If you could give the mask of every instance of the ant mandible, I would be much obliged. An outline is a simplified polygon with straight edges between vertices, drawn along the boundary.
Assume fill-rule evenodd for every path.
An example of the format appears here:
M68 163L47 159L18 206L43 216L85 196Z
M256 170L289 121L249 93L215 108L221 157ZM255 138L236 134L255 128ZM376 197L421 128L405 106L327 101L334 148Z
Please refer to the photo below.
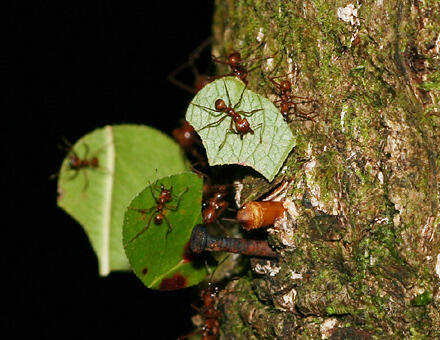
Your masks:
M203 222L206 225L214 223L223 212L229 207L229 203L223 199L228 195L227 185L219 185L214 187L213 186L214 191L213 195L208 200L203 203L203 208L202 212Z
M311 116L314 112L313 110L309 112L300 112L297 107L297 105L302 104L308 104L313 103L316 101L309 98L305 97L296 96L292 94L292 83L288 80L282 80L280 83L274 80L285 76L274 77L266 76L279 91L278 95L280 99L274 102L279 104L280 110L286 122L290 114L294 114L296 116L305 120L312 120L316 116ZM296 102L294 101L300 99Z
M255 113L262 110L261 108L247 112L243 111L235 111L240 106L246 86L244 88L237 103L232 107L230 96L226 84L223 78L225 91L228 99L228 106L223 99L217 99L215 102L215 109L214 109L196 104L191 104L203 109L211 115L215 117L222 117L214 122L210 123L198 130L199 131L220 125L224 119L231 116L231 120L229 129L226 133L225 137L219 148L220 151L225 144L228 136L231 133L240 135L240 139L243 140L243 136L249 132L252 136L255 132L251 127L246 117L250 117ZM255 128L255 130L261 127L263 123L259 123ZM262 143L262 136L260 132L260 143Z
M151 221L154 215L154 223L157 225L161 225L164 219L168 225L168 229L166 235L167 238L172 229L172 226L165 213L168 210L177 211L183 194L187 192L188 187L183 190L177 197L177 204L174 206L170 206L167 204L173 200L172 193L172 186L169 190L161 183L160 188L160 191L158 199L154 194L152 187L154 185L150 185L151 194L157 205L151 207L147 209L137 208L133 208L129 207L130 210L138 211L144 215L151 213L147 223L144 228L139 231L129 242L130 243L135 240L149 228Z

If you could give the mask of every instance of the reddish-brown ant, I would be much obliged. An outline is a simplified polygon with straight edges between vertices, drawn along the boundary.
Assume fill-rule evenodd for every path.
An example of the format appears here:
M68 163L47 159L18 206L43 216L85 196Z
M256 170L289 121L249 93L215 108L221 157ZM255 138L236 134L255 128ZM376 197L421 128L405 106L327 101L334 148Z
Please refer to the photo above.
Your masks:
M194 129L187 121L183 121L181 127L177 128L175 128L172 132L173 137L184 150L189 150L193 147L195 143L199 142L196 134Z
M246 79L249 72L243 65L244 62L249 62L241 58L241 54L238 52L234 52L226 56L213 57L214 62L227 65L231 68L231 73L224 75L227 76L235 76L241 80L246 84L247 84L247 79ZM226 58L227 60L228 61L223 61L222 58Z
M275 77L271 77L269 76L267 77L278 90L279 91L278 95L280 99L274 102L279 104L280 110L283 116L287 122L289 115L293 114L296 116L305 120L313 120L314 116L311 115L315 112L313 110L309 112L303 112L298 109L298 105L315 103L315 100L308 98L304 97L296 96L292 94L292 83L288 80L283 80L280 82L275 81L275 79L285 76Z
M254 131L245 117L250 117L255 113L262 110L261 108L247 112L243 111L235 111L240 106L246 86L244 88L237 103L232 107L230 96L225 81L223 80L225 89L228 99L228 106L223 99L217 99L215 102L215 109L192 103L194 105L203 109L211 115L215 117L222 117L214 122L208 124L197 131L199 131L220 125L224 119L231 116L231 120L229 129L226 133L223 141L219 147L219 151L225 145L228 135L232 133L240 135L240 139L242 140L244 135L249 133L253 136ZM261 128L262 123L259 123L255 129ZM260 144L262 141L262 135L260 132Z
M88 169L95 170L103 170L100 166L99 158L95 155L102 150L102 148L98 149L94 154L96 154L89 157L89 148L88 144L84 143L85 153L81 158L74 149L71 143L64 139L64 143L67 145L68 153L68 164L69 170L73 170L74 174L68 180L72 180L77 177L80 172L83 173L85 181L83 191L87 190L89 183L87 172ZM58 173L49 177L52 178L58 176Z
M157 205L151 207L147 209L129 207L130 210L134 210L139 212L145 215L151 213L151 214L144 228L139 231L129 242L130 243L136 239L149 228L151 221L154 215L154 223L157 225L161 225L164 219L168 225L168 229L166 235L167 238L172 229L172 226L165 213L168 210L175 211L178 209L182 196L189 189L186 188L178 195L177 200L177 204L174 206L170 206L167 204L173 200L172 193L172 186L169 190L161 183L160 188L160 191L158 199L154 194L153 189L153 185L150 185L151 194Z
M228 195L227 185L219 185L212 187L213 191L213 195L207 200L203 204L203 208L202 212L203 222L206 225L214 223L224 211L229 207L229 203L223 199Z
M203 325L201 329L180 337L177 340L185 339L201 333L202 335L202 340L215 340L218 338L220 329L220 312L217 308L216 304L219 291L219 287L215 285L210 282L207 289L202 290L201 297L203 304L200 308L194 305L190 306L197 311L201 316L203 320Z
M201 53L210 45L212 39L208 38L199 46L191 53L187 61L183 64L177 68L168 75L168 80L175 85L192 94L196 94L205 86L211 82L216 79L216 77L200 74L197 68L194 63L199 58ZM194 87L189 86L176 78L176 75L188 68L190 68L192 72L194 80Z
M220 311L217 309L216 304L217 296L219 291L218 287L211 284L210 283L208 289L202 290L201 297L204 305L200 308L196 306L190 305L200 314L203 319L203 324L202 329L180 337L177 340L185 339L194 336L194 335L202 333L202 340L216 340L218 337L220 329L220 321L219 323Z
M231 69L231 73L221 76L221 77L230 76L234 76L238 78L242 81L247 85L247 75L257 67L249 70L242 64L258 60L262 60L272 58L275 56L265 57L259 57L251 59L243 59L240 53L236 51L226 56L213 57L213 61L220 64L228 65ZM226 57L226 61L222 60ZM262 44L258 44L257 47L261 45Z

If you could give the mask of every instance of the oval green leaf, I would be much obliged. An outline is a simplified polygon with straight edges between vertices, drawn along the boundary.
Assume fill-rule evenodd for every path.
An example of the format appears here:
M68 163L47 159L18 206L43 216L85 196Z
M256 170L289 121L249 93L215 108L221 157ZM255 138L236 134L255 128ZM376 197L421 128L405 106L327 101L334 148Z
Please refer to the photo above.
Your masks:
M87 234L98 259L100 276L108 275L111 271L126 270L131 269L122 246L122 227L124 213L132 198L150 182L159 176L165 176L182 172L187 170L179 147L172 139L155 129L146 126L126 125L108 126L96 130L80 139L74 146L62 163L58 183L58 205L82 225ZM98 163L98 167L86 167L74 171L69 164L69 158L75 154L82 160L91 160L96 157Z
M296 145L296 141L280 112L273 103L266 98L247 89L244 83L234 77L224 77L207 85L197 93L188 108L186 118L199 134L206 149L209 165L236 164L252 167L259 172L270 181L275 177L292 148ZM216 99L223 99L227 105L236 106L235 110L249 113L253 111L255 112L247 117L254 134L246 133L241 140L239 134L231 133L230 127L237 132L235 126L231 125L232 118L215 111L215 103Z
M189 247L189 241L193 227L201 221L202 179L192 173L184 173L178 175L162 178L148 186L133 199L125 214L123 229L123 242L126 253L134 272L145 285L150 288L164 290L170 290L184 288L201 282L206 276L206 269L204 265L194 263ZM161 191L161 186L167 190L171 190L171 201L165 203L163 211L165 217L159 225L154 222L159 213L156 209L158 205L157 201Z

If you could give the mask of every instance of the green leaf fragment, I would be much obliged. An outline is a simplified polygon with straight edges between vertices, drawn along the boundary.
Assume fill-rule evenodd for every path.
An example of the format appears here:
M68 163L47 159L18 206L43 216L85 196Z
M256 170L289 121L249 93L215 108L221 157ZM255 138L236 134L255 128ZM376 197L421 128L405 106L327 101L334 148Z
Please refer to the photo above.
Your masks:
M111 271L122 270L129 270L130 266L122 246L122 231L123 215L131 199L150 182L156 178L182 172L186 170L183 157L178 146L171 138L152 128L144 126L126 125L108 126L96 130L82 138L73 146L72 150L63 161L58 182L58 205L68 213L83 226L98 258L99 272L102 276L108 275ZM82 160L96 157L99 163L97 168L85 167L78 170L71 169L69 159L74 153Z
M234 77L224 77L205 86L194 98L188 108L186 118L199 134L206 149L209 165L236 164L253 167L270 181L275 177L292 148L296 145L296 140L280 112L273 103L266 98L247 89L244 83ZM231 123L232 117L226 117L220 122L221 118L225 115L215 111L215 103L216 99L223 99L228 106L233 106L240 102L234 110L245 112L257 111L247 117L254 134L246 133L241 140L239 134L230 133L231 128L237 132L236 127Z
M206 267L202 264L196 264L189 250L189 241L193 227L201 221L202 179L192 173L184 173L160 179L148 186L134 198L125 214L123 230L123 242L127 256L135 273L146 286L154 289L169 290L187 287L201 282L206 276ZM162 220L161 224L155 224L154 219L160 212L155 209L158 205L157 200L161 192L161 186L172 191L172 200L166 203L162 211L166 217ZM142 209L149 212L143 214Z

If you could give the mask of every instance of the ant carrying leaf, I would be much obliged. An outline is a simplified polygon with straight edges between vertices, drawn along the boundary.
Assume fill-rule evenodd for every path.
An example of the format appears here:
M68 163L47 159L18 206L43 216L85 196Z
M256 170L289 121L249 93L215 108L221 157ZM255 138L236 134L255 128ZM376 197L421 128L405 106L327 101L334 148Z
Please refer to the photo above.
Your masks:
M188 186L179 194L174 199L172 192L172 186L168 190L162 183L160 186L160 192L157 198L153 190L153 184L150 185L151 194L153 198L156 203L156 205L149 208L137 208L129 207L128 209L136 211L142 214L143 218L144 216L149 215L146 225L127 243L130 243L134 241L148 229L154 216L154 224L158 225L162 225L164 219L168 225L168 229L166 235L167 238L169 234L172 230L172 225L166 215L167 211L177 211L183 194L185 194L188 190ZM173 201L176 201L174 206L168 204Z
M196 106L202 109L215 118L221 117L219 119L202 127L198 132L205 129L219 126L226 118L231 117L229 129L226 132L224 140L219 146L219 150L221 150L225 144L229 134L238 134L243 141L243 135L249 134L253 135L255 130L262 128L263 123L258 124L252 129L248 120L247 117L251 117L253 114L262 110L261 108L255 109L247 112L243 110L237 110L240 106L246 89L246 85L242 91L238 101L232 107L231 98L225 81L223 78L224 89L227 96L228 104L225 103L224 99L217 98L214 105L215 109L193 103ZM260 132L260 144L262 141L262 136Z
M295 139L280 112L270 100L248 89L244 83L235 77L224 77L205 86L193 99L187 110L186 119L195 129L201 138L207 154L209 165L238 164L252 167L263 175L270 181L274 178L291 149L295 143ZM239 135L240 138L228 136L231 134ZM253 136L258 130L259 137Z

